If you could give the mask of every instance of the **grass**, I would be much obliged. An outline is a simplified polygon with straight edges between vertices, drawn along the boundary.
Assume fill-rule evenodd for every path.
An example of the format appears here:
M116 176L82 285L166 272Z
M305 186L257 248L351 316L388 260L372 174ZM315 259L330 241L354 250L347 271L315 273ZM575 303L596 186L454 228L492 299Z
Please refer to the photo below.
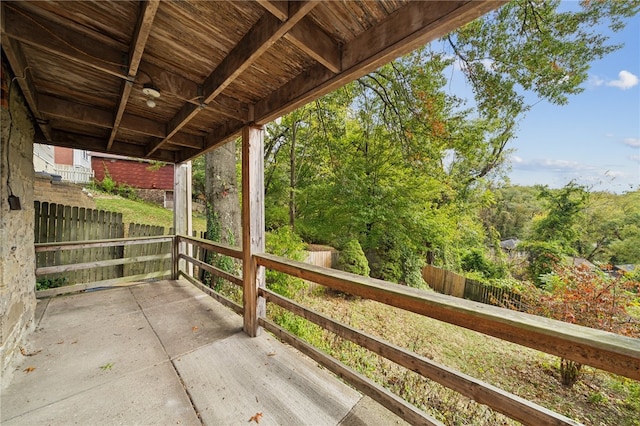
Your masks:
M571 390L560 383L557 357L372 301L321 294L302 296L300 301L305 306L430 359L515 394L587 425L615 425L640 426L640 382L631 380L588 367L583 367L582 378ZM456 425L519 424L502 415L430 380L426 379L350 342L344 340L312 324L300 324L301 319L289 320L294 326L296 334L402 397L447 424Z
M115 195L98 194L94 195L97 209L122 213L126 230L129 223L133 223L165 227L167 230L173 227L173 211L162 207L156 204L138 200L131 200ZM205 216L194 212L193 219L193 229L199 233L206 230L206 221Z

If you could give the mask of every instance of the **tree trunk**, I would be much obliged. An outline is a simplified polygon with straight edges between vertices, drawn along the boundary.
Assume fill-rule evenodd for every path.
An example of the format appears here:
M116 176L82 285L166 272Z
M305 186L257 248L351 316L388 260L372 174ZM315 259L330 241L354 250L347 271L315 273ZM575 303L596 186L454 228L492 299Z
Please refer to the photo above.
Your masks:
M297 123L294 123L292 127L292 131L290 151L290 179L289 186L290 184L289 195L289 224L292 230L295 231L295 221L296 211L295 198L296 176L295 170L296 164L295 148L296 142L297 133L296 131L297 127Z
M208 235L208 239L219 238L219 242L235 246L240 245L240 225L241 221L239 196L236 171L236 148L235 141L232 141L206 154L205 161L205 191L207 203L207 229L219 228L219 236ZM217 224L209 223L213 220L217 220Z

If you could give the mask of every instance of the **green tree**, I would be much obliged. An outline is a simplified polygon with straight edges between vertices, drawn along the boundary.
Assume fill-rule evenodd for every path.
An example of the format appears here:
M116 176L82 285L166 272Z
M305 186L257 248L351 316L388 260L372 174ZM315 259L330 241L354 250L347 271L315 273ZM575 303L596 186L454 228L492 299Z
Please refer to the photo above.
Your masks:
M558 246L565 254L570 255L575 253L579 235L578 227L588 200L589 194L585 187L579 185L574 182L570 182L561 189L557 190L551 190L545 186L538 187L540 191L538 197L544 202L545 208L543 215L535 219L533 223L529 240L552 243Z

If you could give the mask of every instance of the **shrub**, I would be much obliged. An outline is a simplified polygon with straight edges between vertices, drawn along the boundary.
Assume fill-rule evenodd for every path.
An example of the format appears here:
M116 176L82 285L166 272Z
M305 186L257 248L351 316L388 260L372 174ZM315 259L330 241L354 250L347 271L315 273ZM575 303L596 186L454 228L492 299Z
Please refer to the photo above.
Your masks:
M36 281L36 291L38 291L53 288L61 287L67 284L67 277L58 277L56 278L41 278Z
M266 252L287 258L292 260L301 261L305 259L305 245L302 241L292 230L288 225L266 234ZM286 297L293 298L305 285L304 280L276 271L266 270L266 286L271 290Z
M425 289L429 288L422 276L422 269L425 264L425 260L414 252L404 246L401 251L402 259L401 268L402 266L402 276L401 283L414 288Z
M640 323L629 316L627 310L633 302L634 294L629 291L632 287L636 287L639 283L618 278L612 278L600 272L593 272L584 267L577 267L555 266L553 272L542 277L544 289L537 288L532 285L529 290L521 294L525 299L528 312L535 314L571 323L634 337L640 337ZM578 380L581 367L580 363L565 359L561 359L560 368L562 383L570 388Z
M352 273L364 276L369 276L370 272L369 264L360 244L358 240L353 239L344 244L339 254L336 267L341 270Z

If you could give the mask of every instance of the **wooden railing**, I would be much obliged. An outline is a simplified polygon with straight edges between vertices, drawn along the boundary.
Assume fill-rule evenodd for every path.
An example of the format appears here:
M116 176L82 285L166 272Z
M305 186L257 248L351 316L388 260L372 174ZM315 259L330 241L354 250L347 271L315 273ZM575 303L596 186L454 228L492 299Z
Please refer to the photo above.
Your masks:
M598 368L636 380L640 379L640 340L545 318L444 295L422 291L378 280L289 260L269 254L255 255L258 265L323 285L330 288L379 302L479 332ZM274 303L330 331L398 364L423 375L470 398L523 423L536 425L577 424L575 421L483 382L438 364L428 359L352 328L305 308L266 289L261 289L258 293L269 302ZM260 319L261 325L351 383L360 390L387 407L409 422L433 424L433 420L414 410L379 386L343 366L336 366L337 361L307 344L266 319Z
M107 239L65 242L41 243L35 243L35 253L44 253L83 249L84 250L146 244L173 243L175 237L167 236ZM121 257L105 260L95 260L88 262L70 263L52 266L37 267L35 273L37 278L53 274L62 274L67 272L121 265L129 265L142 262L157 261L172 259L172 253L161 253L152 255ZM37 297L47 297L64 293L80 291L98 287L114 285L118 283L156 278L168 278L171 274L171 270L163 270L127 276L122 276L105 280L89 282L38 291Z
M423 291L378 280L294 261L268 254L260 254L253 257L257 265L322 285L332 289L369 299L565 358L636 380L640 380L640 340L449 296ZM265 288L259 288L258 296L366 349L525 424L545 425L578 424L573 420L491 385L320 314ZM176 269L180 260L228 281L239 287L243 287L243 279L213 266L188 254L196 250L206 250L242 260L243 250L206 240L179 235L171 236L89 241L70 243L49 243L36 245L37 252L173 241L171 254L162 254L172 258L172 277L184 276L192 284L243 316L246 308L206 286L186 271ZM258 324L307 355L410 423L437 425L438 421L376 383L282 328L265 317L259 317ZM106 260L37 270L36 274L102 266L114 260ZM121 263L137 262L141 258L117 259Z
M187 245L204 250L232 257L238 259L242 259L242 250L208 240L180 235L176 237L176 246ZM184 260L211 274L224 279L241 288L243 285L243 281L242 277L237 276L209 264L192 256L185 254L190 250L185 250L178 253L177 258ZM180 275L184 277L197 287L217 300L224 305L230 308L242 316L245 311L243 307L235 302L205 285L195 277L189 274L184 271L180 271Z

